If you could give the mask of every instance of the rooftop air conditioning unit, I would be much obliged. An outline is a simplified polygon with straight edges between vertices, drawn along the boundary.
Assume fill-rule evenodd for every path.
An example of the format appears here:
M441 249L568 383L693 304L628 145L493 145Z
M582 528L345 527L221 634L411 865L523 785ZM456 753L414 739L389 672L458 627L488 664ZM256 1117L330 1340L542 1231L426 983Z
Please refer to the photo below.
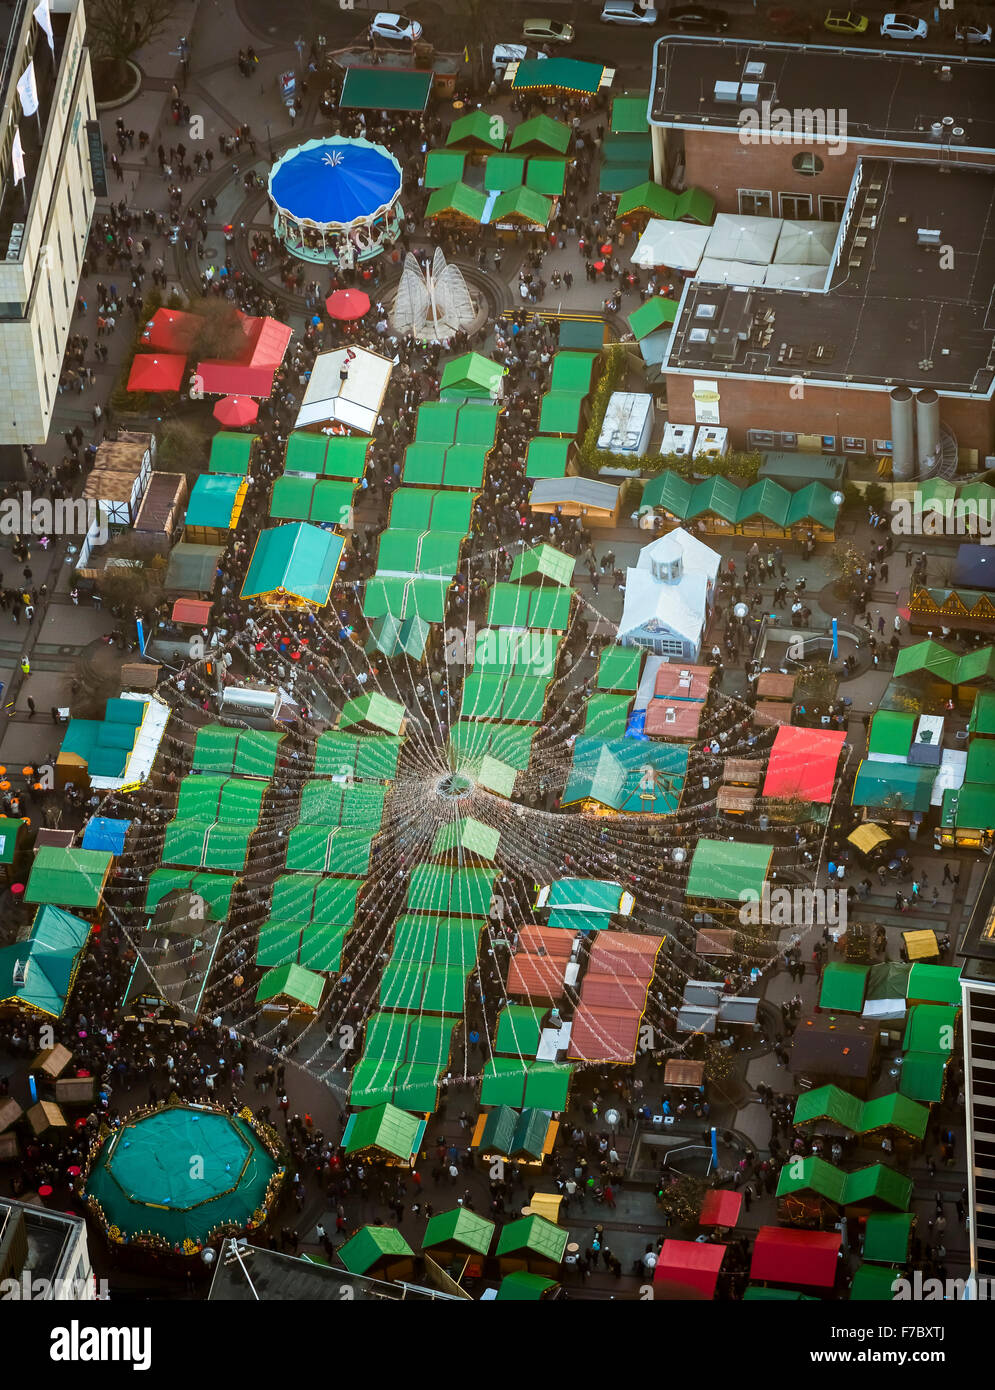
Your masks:
M941 243L942 233L940 230L924 228L919 228L917 231L917 243L919 246L934 247L938 247Z
M755 82L745 82L741 84L740 91L741 100L745 104L756 104L759 100L759 84Z
M739 90L740 84L736 82L717 80L714 85L714 98L716 102L733 103L739 103Z
M951 137L954 142L963 143L965 139L965 131L963 127L958 126L954 126L951 132Z
M744 78L762 78L766 70L766 63L761 61L747 61L744 65L743 72Z

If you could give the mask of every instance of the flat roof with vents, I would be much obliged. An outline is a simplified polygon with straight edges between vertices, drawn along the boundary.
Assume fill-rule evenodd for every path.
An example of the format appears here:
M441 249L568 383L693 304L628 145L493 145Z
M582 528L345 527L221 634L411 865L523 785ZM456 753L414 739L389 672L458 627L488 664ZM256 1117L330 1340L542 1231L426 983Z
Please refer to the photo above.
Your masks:
M896 383L991 399L995 377L995 220L995 168L939 168L926 162L861 159L855 171L837 253L832 253L827 291L719 284L700 279L688 281L662 371L769 379L802 378L817 383L890 388ZM942 243L954 248L953 263L917 240L924 207L942 234Z
M934 54L915 46L906 51L837 45L797 44L670 35L656 41L649 124L687 129L724 131L736 129L741 107L768 100L775 106L796 110L846 110L848 142L852 145L887 143L906 148L937 147L930 126L949 114L965 136L956 149L995 153L995 59L967 54Z

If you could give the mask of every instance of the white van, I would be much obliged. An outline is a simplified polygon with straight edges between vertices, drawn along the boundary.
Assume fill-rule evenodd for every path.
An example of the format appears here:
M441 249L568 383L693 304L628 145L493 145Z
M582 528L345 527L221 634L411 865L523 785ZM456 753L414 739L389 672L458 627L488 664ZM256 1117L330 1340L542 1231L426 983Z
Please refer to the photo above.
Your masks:
M499 44L494 47L492 54L492 67L494 76L497 81L503 81L507 68L513 63L523 61L530 58L544 59L547 55L521 44Z

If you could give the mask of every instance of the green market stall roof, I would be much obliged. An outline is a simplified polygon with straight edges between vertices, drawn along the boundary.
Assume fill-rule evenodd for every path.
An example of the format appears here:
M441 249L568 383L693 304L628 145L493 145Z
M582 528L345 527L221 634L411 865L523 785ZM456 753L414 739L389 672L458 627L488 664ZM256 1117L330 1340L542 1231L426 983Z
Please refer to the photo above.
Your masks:
M608 740L622 737L626 731L632 700L632 696L622 693L597 692L588 697L585 706L585 720L583 730L584 735Z
M995 736L995 691L980 691L974 701L968 725L968 730L971 735Z
M190 494L184 523L188 527L200 527L227 530L237 525L246 488L244 476L207 473L198 477Z
M809 1191L842 1208L857 1205L872 1199L880 1201L900 1211L908 1210L913 1185L910 1179L883 1164L875 1164L847 1173L814 1155L784 1165L780 1172L776 1195L780 1199Z
M0 818L0 864L12 864L17 852L19 835L22 828L26 823L25 819L6 816Z
M538 428L543 433L572 439L580 432L583 408L587 393L574 390L549 390L541 398Z
M484 188L490 192L504 192L517 187L523 183L525 170L525 157L506 153L497 153L489 156L484 164L483 182Z
M325 477L359 482L364 474L371 441L357 436L327 436L296 430L288 438L284 467L284 475L310 475L316 478Z
M933 965L921 962L914 962L909 969L905 997L910 1001L959 1006L961 999L960 980L963 966L953 966Z
M350 1116L343 1136L342 1145L345 1152L350 1155L372 1148L378 1148L392 1157L410 1162L417 1153L426 1127L425 1121L388 1103L384 1103Z
M502 149L507 131L504 119L501 115L494 115L482 110L477 110L455 120L450 127L446 139L446 146L450 149L464 147L483 147L496 150Z
M610 128L612 134L643 134L648 128L648 115L649 90L626 90L615 97L612 102Z
M438 828L429 853L434 857L456 853L461 857L466 854L489 861L494 861L500 838L499 830L471 817L462 817Z
M568 1231L537 1215L532 1215L506 1224L501 1230L496 1251L497 1256L508 1255L519 1252L537 1256L557 1264L561 1263L569 1237Z
M545 1278L526 1270L517 1270L506 1275L498 1288L495 1301L540 1301L548 1290L557 1287L556 1281Z
M576 558L547 544L541 544L533 548L522 551L514 559L509 580L512 584L548 581L552 584L565 587L571 585L576 565Z
M446 596L452 581L441 577L375 577L366 582L363 606L363 615L370 620L389 614L401 619L417 615L430 623L444 621Z
M404 738L385 734L355 734L337 730L329 730L320 735L316 745L314 769L315 777L354 777L359 780L389 781L396 777L399 758L404 742Z
M414 1252L400 1231L392 1227L367 1225L362 1227L338 1249L337 1254L342 1263L350 1273L361 1275L377 1265L400 1259L413 1259Z
M447 747L461 770L467 768L472 771L483 766L483 760L488 756L512 768L517 773L527 770L530 758L532 742L537 731L532 726L505 724L480 719L476 720L460 720L451 726Z
M457 181L434 190L429 198L425 214L426 219L453 213L479 224L483 219L488 202L486 194L462 181Z
M459 1207L451 1211L435 1214L429 1219L422 1242L422 1248L427 1250L442 1245L458 1245L483 1256L487 1256L493 1238L495 1223L463 1207Z
M431 625L416 614L403 618L398 618L389 613L370 621L370 635L363 649L368 653L377 652L389 658L406 656L415 661L421 661L424 657L427 644L431 634Z
M869 972L869 967L848 962L830 961L824 970L819 999L819 1008L824 1010L848 1012L859 1014L863 1010Z
M423 184L426 189L435 189L447 186L453 183L462 181L466 156L465 152L453 149L431 150L426 156Z
M876 808L888 807L904 811L928 811L933 784L937 775L938 768L865 759L859 766L855 781L852 802L854 806Z
M969 684L992 675L995 664L995 648L988 646L963 655L951 651L935 641L926 640L901 649L896 660L895 679L912 675L926 675L940 682L954 686ZM980 731L969 722L969 730L974 733ZM995 697L988 691L990 701Z
M428 490L424 488L402 486L395 491L390 499L389 516L390 528L423 532L466 532L470 529L475 499L475 494L441 490Z
M545 1152L551 1121L548 1111L535 1108L523 1109L520 1114L506 1105L488 1112L481 1134L478 1147L485 1156L496 1153L508 1158L517 1159L522 1158L541 1161Z
M620 219L627 217L636 211L646 211L656 218L669 221L676 220L677 195L664 187L649 180L644 180L637 185L620 193L616 216Z
M525 185L520 185L503 191L494 202L490 212L489 225L500 227L503 221L510 219L536 227L543 228L547 226L552 214L554 204L552 199Z
M455 391L461 395L487 400L493 400L500 395L506 369L491 359L472 351L448 362L443 370L439 388L440 392Z
M912 1232L915 1221L915 1214L911 1212L899 1213L873 1213L866 1218L863 1255L864 1261L905 1264L908 1258Z
M853 1276L849 1293L849 1301L893 1301L896 1296L896 1282L904 1277L902 1269L865 1263L857 1267Z
M507 1054L535 1059L541 1035L542 1010L530 1004L520 1005L506 1005L498 1015L494 1049L496 1053Z
M570 144L571 130L569 126L546 115L541 114L521 122L512 132L509 147L510 152L537 146L561 155L566 154Z
M17 1006L58 1018L62 1015L89 937L92 924L47 903L39 908L27 939L0 948L0 1006Z
M866 1102L839 1087L826 1085L802 1094L797 1098L793 1121L795 1126L823 1121L858 1134L865 1135L884 1128L897 1128L920 1142L925 1134L929 1118L929 1110L897 1092Z
M109 852L50 846L43 846L36 852L23 900L30 903L94 909L99 906L104 888L112 866L113 857Z
M168 592L191 592L210 595L216 583L223 550L217 546L180 542L170 552L163 588Z
M220 431L212 437L209 461L209 472L213 474L236 474L244 477L248 472L253 447L258 440L258 436L249 435L239 431Z
M701 838L694 851L685 896L708 898L726 901L759 901L770 870L772 847L740 841L730 842Z
M280 745L285 736L277 731L257 730L238 730L219 725L207 725L199 729L195 741L192 767L194 771L261 778L271 778L275 772Z
M293 963L288 963L265 972L259 983L255 997L256 1003L264 1003L280 998L316 1011L320 1004L325 982L321 975Z
M487 1106L505 1105L515 1109L532 1108L553 1112L566 1110L573 1067L546 1061L530 1061L515 1057L493 1057L484 1064L480 1095L481 1104Z
M339 101L339 109L370 109L374 110L420 112L426 109L434 78L431 71L379 67L369 68L352 66L347 68Z
M689 749L683 746L649 743L626 738L605 740L581 734L575 739L573 758L562 800L563 805L590 800L624 814L673 814L679 807L687 771Z
M871 719L867 751L868 757L875 756L903 761L907 758L912 742L915 726L919 716L915 713L902 711L878 710Z
M290 595L316 607L326 604L337 572L344 545L343 537L303 522L264 530L258 537L241 592L242 600L267 595Z
M667 469L648 481L643 490L639 508L640 513L659 507L686 522L711 513L729 525L737 526L755 518L765 519L782 528L813 522L827 530L835 529L840 505L833 500L833 492L823 484L813 483L793 493L768 479L743 489L728 479L716 476L696 484Z
M369 692L354 698L343 705L336 729L344 731L359 725L365 724L394 736L400 735L406 719L406 711L403 705L377 692Z
M352 526L355 485L351 480L319 479L283 476L274 481L269 514L272 519L287 521L307 521L337 525L347 528Z
M450 869L442 865L420 864L412 868L409 876L406 903L406 910L414 912L427 912L458 916L470 916L487 915L491 909L493 885L496 877L496 870L481 868Z
M674 324L678 306L676 301L657 295L645 301L639 308L628 315L629 325L637 341L665 326Z
M602 649L597 668L597 687L602 690L635 693L638 688L645 651L638 647L631 648L609 645Z
M525 583L500 582L491 587L488 600L487 623L492 627L540 629L546 631L562 632L567 629L574 590L557 584L547 583L534 588Z
M212 920L223 920L229 913L231 895L237 880L234 876L210 873L191 874L189 870L170 868L157 868L149 875L146 899L146 910L153 913L164 897L173 892L191 892L202 898L206 906L208 917Z
M283 1172L247 1121L205 1105L168 1105L151 1114L128 1119L108 1137L84 1179L84 1198L91 1210L99 1206L113 1242L139 1246L146 1232L164 1242L171 1250L193 1256L222 1228L243 1231L262 1225ZM195 1174L190 1155L199 1155L201 1167Z
M935 1103L941 1101L944 1090L946 1069L950 1054L908 1051L903 1054L899 1090L905 1096L924 1103Z
M545 88L594 95L602 85L609 86L614 76L614 70L597 63L559 57L542 60L525 60L518 63L511 85L513 91Z

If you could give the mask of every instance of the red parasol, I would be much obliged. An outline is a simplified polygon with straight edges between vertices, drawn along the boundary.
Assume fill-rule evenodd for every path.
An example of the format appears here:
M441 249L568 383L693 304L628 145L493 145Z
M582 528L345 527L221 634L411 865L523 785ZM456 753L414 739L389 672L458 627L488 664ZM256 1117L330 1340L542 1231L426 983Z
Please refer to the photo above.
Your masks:
M326 299L325 306L329 316L337 320L350 321L359 319L369 312L371 305L370 297L359 289L345 289L333 292Z
M226 396L215 405L213 412L214 417L222 424L228 427L236 427L250 424L255 421L258 415L258 404L250 398L237 396Z
M47 1184L42 1184L38 1189L38 1195L44 1198L52 1195L53 1189L51 1185Z
M613 248L611 242L607 242L601 245L600 250L603 254L607 255L611 254Z
M604 269L605 263L603 260L593 262L595 270L600 272Z

